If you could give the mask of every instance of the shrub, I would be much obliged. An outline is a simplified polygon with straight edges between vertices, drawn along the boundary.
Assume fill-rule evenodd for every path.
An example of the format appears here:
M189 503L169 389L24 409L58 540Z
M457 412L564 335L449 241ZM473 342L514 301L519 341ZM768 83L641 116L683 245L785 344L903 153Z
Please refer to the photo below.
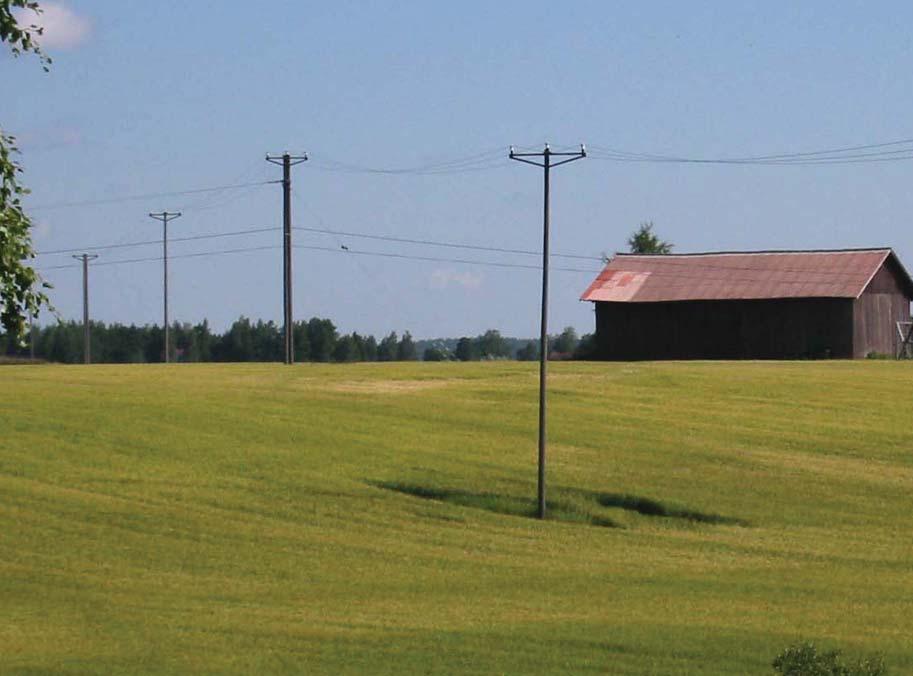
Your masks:
M813 643L807 642L790 646L775 658L772 665L776 672L785 676L885 676L887 672L883 657L879 655L872 656L849 662L844 660L840 650L820 652Z

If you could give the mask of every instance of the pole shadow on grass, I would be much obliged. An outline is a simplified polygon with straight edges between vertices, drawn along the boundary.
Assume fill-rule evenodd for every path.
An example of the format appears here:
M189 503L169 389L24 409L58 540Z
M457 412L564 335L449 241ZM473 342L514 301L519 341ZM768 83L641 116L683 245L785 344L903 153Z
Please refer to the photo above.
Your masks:
M749 526L749 522L739 518L725 516L714 513L707 513L669 505L653 499L644 497L624 494L602 493L593 493L594 497L599 504L604 507L623 509L647 516L671 518L709 524Z
M501 494L431 487L399 482L369 482L372 486L420 498L484 510L504 515L535 518L537 513L537 499ZM592 513L586 506L569 500L547 500L547 512L549 520L580 523L609 528L621 527L617 523L607 517Z
M591 492L574 489L560 488L555 491L559 498L547 500L548 520L577 523L609 528L624 528L621 524L601 512L607 509L617 508L650 517L681 520L704 524L749 526L748 522L741 519L672 506L650 498L621 494ZM376 487L423 499L452 504L512 516L536 518L537 508L536 498L487 492L477 492L390 481L368 483Z

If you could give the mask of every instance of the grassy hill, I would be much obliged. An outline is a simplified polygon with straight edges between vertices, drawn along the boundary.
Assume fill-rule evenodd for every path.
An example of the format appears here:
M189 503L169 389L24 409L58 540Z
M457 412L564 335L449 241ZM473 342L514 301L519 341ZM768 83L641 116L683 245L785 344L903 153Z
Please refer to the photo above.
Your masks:
M456 673L769 674L772 657L796 639L812 639L856 653L883 652L893 673L913 673L913 550L910 538L913 485L913 365L889 362L552 364L549 474L554 521L530 520L535 490L537 365L497 362L476 364L25 366L0 369L5 402L0 416L0 672L29 674L94 673Z

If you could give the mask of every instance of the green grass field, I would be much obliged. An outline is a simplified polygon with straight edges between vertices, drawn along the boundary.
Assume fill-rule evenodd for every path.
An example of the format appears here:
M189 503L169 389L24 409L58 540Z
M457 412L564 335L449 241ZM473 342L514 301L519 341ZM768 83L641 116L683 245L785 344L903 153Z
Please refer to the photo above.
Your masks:
M771 674L770 660L791 642L806 638L854 654L884 652L892 674L913 674L913 364L886 362L554 364L550 384L550 495L556 519L543 522L530 518L535 496L537 366L528 364L53 366L0 367L4 403L0 415L0 672L20 674L119 673L472 673Z

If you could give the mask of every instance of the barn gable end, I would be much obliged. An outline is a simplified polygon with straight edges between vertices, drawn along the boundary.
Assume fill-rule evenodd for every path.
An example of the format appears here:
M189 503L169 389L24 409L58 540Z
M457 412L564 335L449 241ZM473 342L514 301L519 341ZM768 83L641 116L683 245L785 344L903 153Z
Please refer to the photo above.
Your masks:
M913 296L909 277L893 252L879 268L858 298L854 300L853 313L854 320L853 349L853 357L862 358L872 353L879 354L896 355L900 345L896 322L909 322L911 317L910 301Z

